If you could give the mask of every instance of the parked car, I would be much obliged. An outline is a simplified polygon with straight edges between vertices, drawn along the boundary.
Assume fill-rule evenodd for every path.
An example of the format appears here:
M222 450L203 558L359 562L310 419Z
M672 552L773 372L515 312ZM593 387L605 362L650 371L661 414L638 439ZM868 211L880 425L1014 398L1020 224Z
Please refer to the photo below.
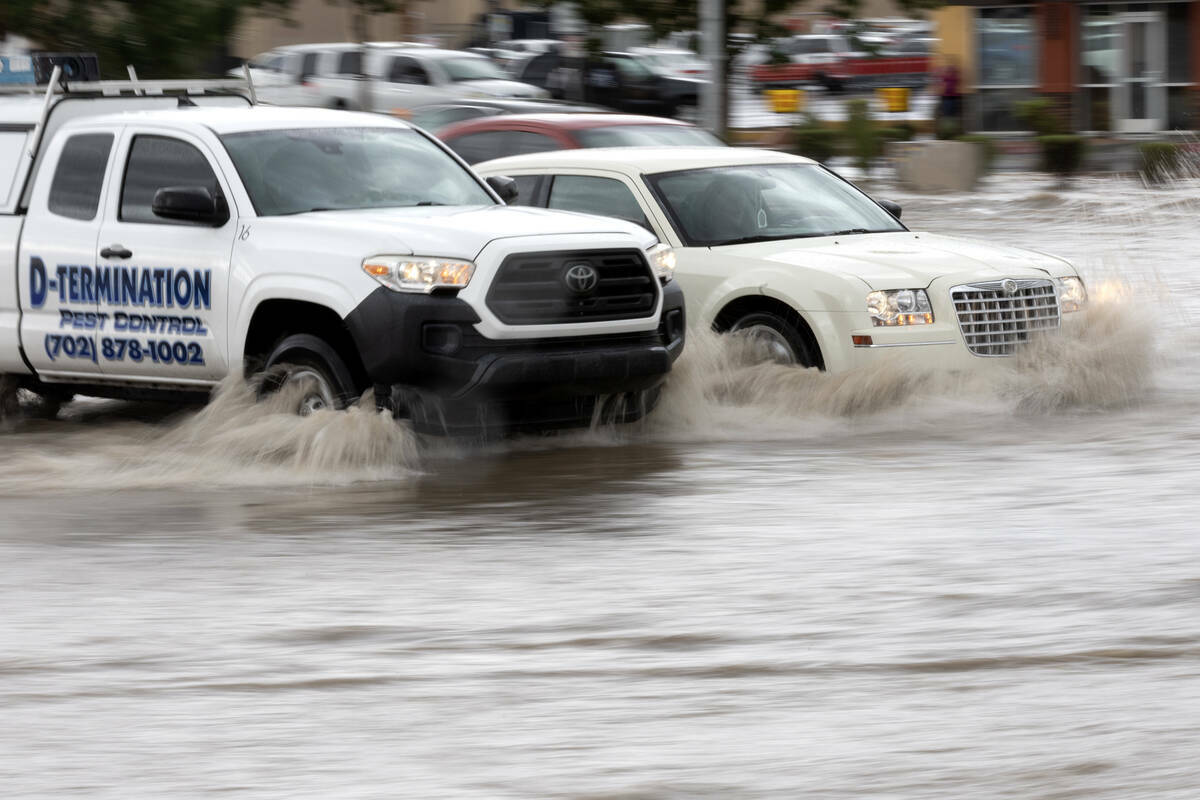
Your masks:
M315 82L315 78L333 76L351 78L362 72L362 45L353 43L316 43L283 46L254 57L247 64L259 101L276 105L320 107L328 105L326 98ZM244 71L240 67L228 71L231 77L242 77Z
M455 123L473 119L511 114L604 112L604 109L594 106L542 100L502 99L461 99L414 108L408 117L409 121L433 133Z
M690 79L707 80L709 71L707 65L695 52L688 50L657 47L639 47L630 49L631 54L639 58L648 68L663 75Z
M809 34L776 41L775 49L788 57L785 63L759 63L750 67L749 73L754 89L819 85L831 90L880 86L923 86L928 80L930 61L928 52L882 52L876 55L854 48L849 38L840 34Z
M474 53L430 47L406 47L397 48L374 46L362 50L361 76L319 73L311 79L326 107L394 113L458 98L513 98L534 99L548 97L548 92L540 88L512 80L492 60Z
M438 136L467 162L472 163L517 154L580 148L660 145L677 146L724 146L720 140L707 131L683 122L655 117L602 113L594 114L527 114L489 117L455 124L440 131Z
M608 52L588 59L580 71L558 53L548 53L536 56L524 64L518 77L521 81L545 88L556 98L572 98L622 111L678 118L690 121L697 119L699 92L705 81L663 75L654 71L636 54L625 52Z
M1013 355L1036 334L1057 329L1064 316L1085 306L1087 293L1075 268L1063 259L1030 250L910 230L901 223L898 205L876 200L814 161L774 151L738 148L630 148L563 151L507 158L476 165L480 175L514 177L521 190L516 202L539 207L602 214L642 224L675 249L677 280L685 292L688 319L724 331L742 331L769 359L837 372L892 361L901 356L916 366L967 367L989 357Z

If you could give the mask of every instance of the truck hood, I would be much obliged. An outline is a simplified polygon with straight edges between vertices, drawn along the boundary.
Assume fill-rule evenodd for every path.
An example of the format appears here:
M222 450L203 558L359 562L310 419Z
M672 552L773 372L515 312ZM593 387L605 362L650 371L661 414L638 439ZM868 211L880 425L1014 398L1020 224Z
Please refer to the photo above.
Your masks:
M640 226L615 219L543 209L497 205L368 209L311 212L302 214L259 218L254 227L272 229L286 236L291 229L306 236L317 236L329 241L342 241L364 256L385 254L437 256L473 260L488 243L504 238L574 234L627 234L642 250L652 246L658 239Z
M920 232L897 232L786 240L711 248L715 252L797 266L857 277L875 289L922 288L941 278L949 277L966 282L1006 278L1061 276L1076 274L1076 270L1066 260L1035 251L990 243L985 241Z
M532 85L515 81L499 79L478 79L474 80L459 81L458 83L470 92L496 97L513 98L537 98L545 96L544 90Z

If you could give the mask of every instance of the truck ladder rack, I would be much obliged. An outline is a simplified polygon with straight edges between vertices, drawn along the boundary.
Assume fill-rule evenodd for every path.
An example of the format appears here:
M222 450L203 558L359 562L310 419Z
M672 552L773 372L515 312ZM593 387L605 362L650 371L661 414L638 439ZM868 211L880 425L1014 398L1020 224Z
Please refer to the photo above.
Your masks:
M23 95L42 95L48 93L55 96L88 97L145 96L165 96L211 94L237 94L248 97L252 88L244 78L220 79L114 80L82 82L55 82L39 85L0 85L0 96Z

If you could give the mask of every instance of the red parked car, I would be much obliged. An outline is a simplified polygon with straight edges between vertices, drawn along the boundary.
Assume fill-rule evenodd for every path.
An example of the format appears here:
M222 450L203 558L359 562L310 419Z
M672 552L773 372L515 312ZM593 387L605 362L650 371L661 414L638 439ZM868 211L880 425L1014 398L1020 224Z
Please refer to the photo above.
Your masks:
M684 122L659 117L603 113L562 113L558 114L526 114L495 116L461 122L447 127L438 132L438 137L470 164L507 156L564 149L630 146L723 146L723 142L709 132Z

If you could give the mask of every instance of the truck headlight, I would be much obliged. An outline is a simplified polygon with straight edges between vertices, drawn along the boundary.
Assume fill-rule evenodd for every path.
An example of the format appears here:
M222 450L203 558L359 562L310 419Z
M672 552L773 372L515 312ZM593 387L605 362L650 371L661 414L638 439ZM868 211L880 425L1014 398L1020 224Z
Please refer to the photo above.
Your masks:
M1056 283L1060 313L1079 311L1086 306L1088 297L1084 282L1076 275L1057 279Z
M867 295L867 310L872 319L874 326L907 326L933 323L934 317L928 295L924 289L905 289L903 290L873 291Z
M668 245L661 243L647 250L647 257L655 274L664 284L672 280L676 266L676 255L674 250Z
M386 287L395 291L427 294L437 289L460 289L467 286L475 269L474 262L452 259L415 256L385 256L373 256L364 260L362 265L365 272Z

